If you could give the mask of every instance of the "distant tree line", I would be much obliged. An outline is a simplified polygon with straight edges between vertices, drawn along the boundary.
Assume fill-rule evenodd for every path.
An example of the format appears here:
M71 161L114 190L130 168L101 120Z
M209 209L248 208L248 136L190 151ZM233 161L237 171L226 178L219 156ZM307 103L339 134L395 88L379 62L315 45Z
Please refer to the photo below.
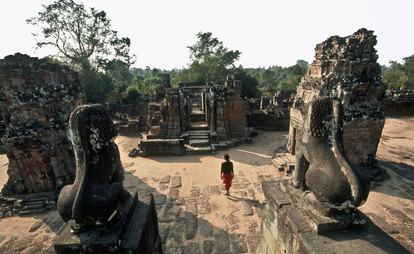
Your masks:
M189 62L187 66L181 69L165 70L154 68L130 68L136 58L130 51L130 39L126 37L120 37L117 32L111 28L111 21L104 11L99 11L94 8L87 9L82 3L78 4L71 0L60 0L48 5L42 5L42 9L37 16L26 21L34 26L39 30L34 34L38 47L52 46L59 52L53 59L71 66L80 72L80 79L89 103L103 103L107 102L129 104L139 102L143 96L153 93L163 81L164 74L169 74L173 87L182 82L197 82L201 83L212 82L223 83L229 73L242 82L242 96L247 97L271 96L275 92L279 90L295 90L301 79L306 72L308 64L305 60L298 60L294 65L287 67L276 66L253 68L246 68L234 65L241 55L241 51L228 49L220 40L208 32L199 32L193 45L187 47L189 51ZM414 89L414 55L403 59L403 63L390 62L390 66L383 66L383 80L390 84L389 89Z
M400 63L393 61L390 62L390 66L382 66L382 72L383 80L389 85L388 89L397 90L414 89L414 55L412 55L404 58L403 59L402 63Z

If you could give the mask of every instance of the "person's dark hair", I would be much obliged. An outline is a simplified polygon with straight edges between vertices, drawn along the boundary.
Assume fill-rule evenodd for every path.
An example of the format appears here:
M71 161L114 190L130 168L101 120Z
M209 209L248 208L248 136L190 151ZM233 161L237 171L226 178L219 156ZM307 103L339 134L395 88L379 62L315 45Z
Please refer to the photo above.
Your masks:
M224 154L224 158L225 160L229 160L230 157L229 154L225 153L227 154Z

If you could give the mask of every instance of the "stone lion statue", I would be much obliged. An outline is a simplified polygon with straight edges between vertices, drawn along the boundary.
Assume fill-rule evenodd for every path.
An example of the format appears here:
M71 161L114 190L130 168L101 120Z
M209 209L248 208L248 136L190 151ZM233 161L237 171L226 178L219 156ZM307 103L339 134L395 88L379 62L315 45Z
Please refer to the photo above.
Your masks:
M296 163L293 178L293 185L305 191L310 190L311 194L317 202L313 203L326 215L335 211L355 208L361 205L367 198L369 191L369 179L364 175L363 170L356 167L352 167L346 158L342 148L342 105L339 99L325 96L317 98L305 106L303 129L296 137L296 144L295 151Z
M124 171L120 159L118 147L113 141L117 135L114 125L109 114L102 105L96 104L94 105L85 105L77 107L71 114L69 122L69 137L72 143L74 149L76 161L76 177L73 184L65 186L61 191L58 199L57 208L60 215L65 222L73 220L79 228L86 225L95 225L104 224L115 218L120 204L127 194L123 187Z

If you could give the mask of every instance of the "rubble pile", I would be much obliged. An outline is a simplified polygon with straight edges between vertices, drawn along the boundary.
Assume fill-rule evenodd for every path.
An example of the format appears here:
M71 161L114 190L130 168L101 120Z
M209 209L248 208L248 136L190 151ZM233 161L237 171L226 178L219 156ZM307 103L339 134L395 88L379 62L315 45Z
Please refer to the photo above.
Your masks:
M139 102L132 104L109 104L108 106L110 111L117 130L120 135L138 135L146 130L148 110L148 102L149 98L146 96L141 96Z
M1 196L0 197L0 218L3 218L10 217L17 213L19 209L19 205L18 205L21 201L14 198L8 198Z
M385 114L388 116L414 115L414 90L405 89L403 90L393 90L387 91L385 99Z
M84 98L79 81L77 73L69 68L55 63L51 63L48 59L40 59L17 53L6 57L0 61L0 81L2 89L0 91L0 107L6 125L5 134L2 139L9 162L8 174L9 178L3 190L4 194L15 193L30 193L54 191L73 181L75 167L72 149L67 137L67 123L70 114L77 105L81 104Z
M277 91L274 95L272 100L272 104L280 108L283 108L288 109L292 104L294 99L295 93L295 91Z
M289 107L293 104L294 92L292 91L279 91L270 99L261 98L261 102L260 105L264 106L264 102L268 102L265 107L261 108L257 108L257 100L249 100L250 108L247 113L247 118L249 126L259 130L272 131L287 131L289 128Z
M344 111L343 122L344 120L343 140L345 153L351 164L360 166L375 165L367 162L374 159L384 124L384 96L386 85L381 80L381 69L377 61L378 56L374 47L377 42L376 37L373 32L362 28L350 36L344 37L334 36L317 45L315 51L315 60L309 65L307 73L298 86L293 105L290 111L290 127L288 147L293 153L295 136L300 134L307 104L319 96L331 96L338 97L342 102ZM365 168L375 176L379 173L378 169Z

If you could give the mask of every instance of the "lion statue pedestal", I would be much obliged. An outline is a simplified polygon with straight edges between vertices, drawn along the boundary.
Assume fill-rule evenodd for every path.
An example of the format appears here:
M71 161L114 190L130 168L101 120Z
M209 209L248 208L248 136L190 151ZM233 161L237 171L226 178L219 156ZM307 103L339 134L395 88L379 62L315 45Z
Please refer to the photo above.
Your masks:
M75 109L69 120L69 136L75 152L76 162L76 177L74 183L66 186L61 190L58 201L58 211L62 219L68 224L62 234L58 236L54 244L55 251L59 254L82 253L162 253L154 200L152 194L142 193L138 196L137 191L126 191L123 186L124 172L120 159L118 148L114 141L117 134L113 123L108 113L102 105L84 105Z

